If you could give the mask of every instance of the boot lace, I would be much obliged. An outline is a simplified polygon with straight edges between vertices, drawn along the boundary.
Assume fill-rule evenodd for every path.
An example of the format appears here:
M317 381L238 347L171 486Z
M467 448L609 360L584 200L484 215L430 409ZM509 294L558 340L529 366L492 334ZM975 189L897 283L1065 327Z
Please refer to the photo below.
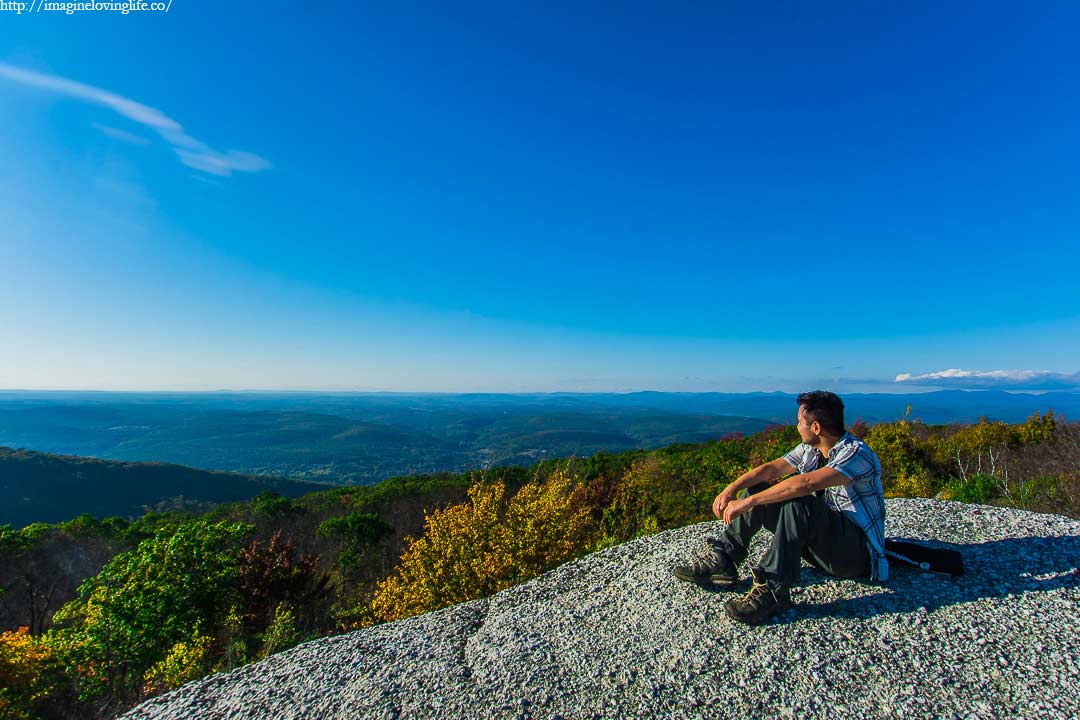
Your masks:
M711 572L722 569L726 566L723 559L719 553L715 550L710 549L706 553L694 560L691 566L694 573L704 573Z
M755 582L750 590L741 599L741 603L748 608L755 610L772 603L769 601L775 601L775 596L765 583L757 583Z

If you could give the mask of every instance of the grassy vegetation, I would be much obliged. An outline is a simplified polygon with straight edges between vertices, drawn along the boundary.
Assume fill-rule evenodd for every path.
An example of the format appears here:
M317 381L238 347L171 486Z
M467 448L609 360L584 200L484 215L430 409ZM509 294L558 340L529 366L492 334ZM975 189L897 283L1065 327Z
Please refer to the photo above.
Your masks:
M340 487L291 498L270 491L202 513L151 513L137 520L80 518L64 523L0 529L0 717L107 717L145 698L207 673L234 668L304 640L398 618L495 592L585 553L657 531L707 519L714 494L747 469L779 456L799 442L794 428L778 426L750 436L541 462L531 467L397 477L373 486ZM857 422L851 430L866 439L882 459L886 492L890 496L932 496L1080 516L1080 428L1047 415L1011 425L986 421L968 425L934 426L908 419L868 427Z

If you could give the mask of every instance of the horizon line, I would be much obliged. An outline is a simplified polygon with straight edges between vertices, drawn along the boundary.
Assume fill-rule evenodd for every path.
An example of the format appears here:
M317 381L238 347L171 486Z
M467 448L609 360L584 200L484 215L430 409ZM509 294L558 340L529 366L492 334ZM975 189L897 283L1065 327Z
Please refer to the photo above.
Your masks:
M254 388L244 389L224 388L196 390L190 389L131 389L65 388L0 388L0 393L33 393L144 394L210 395L219 394L296 394L319 395L401 395L406 396L439 395L449 396L458 395L628 395L647 393L677 395L798 395L800 391L768 390L729 391L713 390L700 390L694 391L645 389L597 391L551 390L489 391L470 390L466 391L325 389ZM842 396L857 395L881 395L928 394L938 392L984 393L996 391L1008 394L1039 395L1051 393L1080 394L1079 390L1029 390L998 388L977 388L910 387L895 391L852 391L835 393Z

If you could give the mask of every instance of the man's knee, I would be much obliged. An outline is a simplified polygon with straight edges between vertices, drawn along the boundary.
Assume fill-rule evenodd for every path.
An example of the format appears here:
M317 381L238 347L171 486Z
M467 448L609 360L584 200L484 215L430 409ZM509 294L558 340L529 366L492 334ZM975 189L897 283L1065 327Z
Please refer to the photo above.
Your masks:
M807 501L807 498L796 498L782 502L779 509L779 522L791 527L801 529L808 527L810 523L813 511L813 507L812 503Z
M808 501L809 497L800 497L787 500L781 503L780 512L785 515L803 517L809 517L812 511L812 504Z
M744 498L763 491L773 486L768 483L759 483L741 491L740 496Z

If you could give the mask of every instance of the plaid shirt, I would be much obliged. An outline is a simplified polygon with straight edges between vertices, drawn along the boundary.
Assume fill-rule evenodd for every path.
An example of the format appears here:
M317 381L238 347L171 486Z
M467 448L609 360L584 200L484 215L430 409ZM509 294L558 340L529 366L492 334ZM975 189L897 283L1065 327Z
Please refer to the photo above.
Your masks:
M845 513L849 519L865 533L871 558L871 580L885 582L888 578L888 565L884 548L884 528L885 510L880 460L864 442L846 432L832 449L824 466L833 468L850 479L847 483L826 488L824 494L826 504L834 510ZM782 458L802 473L808 473L823 466L821 453L803 442Z

